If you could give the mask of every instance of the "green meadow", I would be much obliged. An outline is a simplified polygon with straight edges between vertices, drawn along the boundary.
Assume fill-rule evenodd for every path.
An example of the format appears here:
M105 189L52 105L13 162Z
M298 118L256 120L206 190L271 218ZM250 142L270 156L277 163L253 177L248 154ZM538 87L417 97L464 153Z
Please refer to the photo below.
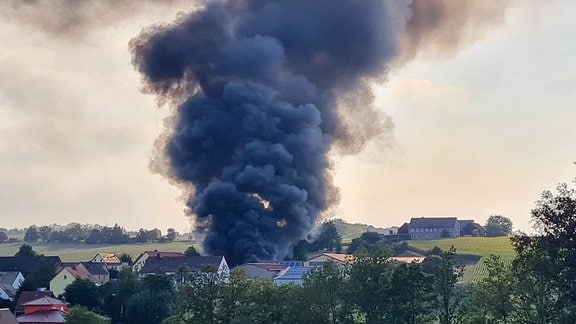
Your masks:
M409 246L425 251L437 246L443 250L447 250L453 245L456 249L457 254L475 256L479 257L487 256L491 254L498 255L504 258L512 258L515 256L515 252L511 244L510 237L458 237L460 238L434 240L416 241L408 241Z
M130 244L111 245L105 244L85 244L81 243L75 244L58 244L36 243L30 244L36 252L49 256L50 255L59 256L64 262L81 261L88 261L94 257L98 252L112 252L118 254L128 253L135 260L142 252L150 250L156 250L168 252L184 252L188 246L193 245L198 249L197 243L190 241L176 241L168 243L152 243ZM19 246L24 243L2 243L0 246L0 256L12 256L18 251Z
M409 246L413 247L419 250L424 251L434 248L436 246L444 250L448 250L452 245L456 249L456 253L464 257L463 260L466 267L462 281L476 283L487 275L487 271L485 261L488 256L492 254L500 256L504 262L511 262L515 255L515 252L513 248L509 237L459 237L459 238L435 240L417 241L408 241Z

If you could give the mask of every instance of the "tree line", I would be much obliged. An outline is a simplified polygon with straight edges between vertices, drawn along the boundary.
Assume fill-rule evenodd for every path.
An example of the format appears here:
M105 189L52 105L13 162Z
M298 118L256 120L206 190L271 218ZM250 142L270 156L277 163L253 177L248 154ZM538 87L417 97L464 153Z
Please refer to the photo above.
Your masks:
M85 225L77 223L73 223L63 227L30 225L24 232L23 241L29 243L41 242L52 243L75 243L98 244L122 244L135 243L158 242L172 242L178 237L179 233L173 228L168 228L165 236L158 228L150 229L141 228L137 231L132 233L127 231L122 227L117 224L113 226L103 226ZM17 242L20 240L8 236L5 232L0 230L0 243L7 242Z

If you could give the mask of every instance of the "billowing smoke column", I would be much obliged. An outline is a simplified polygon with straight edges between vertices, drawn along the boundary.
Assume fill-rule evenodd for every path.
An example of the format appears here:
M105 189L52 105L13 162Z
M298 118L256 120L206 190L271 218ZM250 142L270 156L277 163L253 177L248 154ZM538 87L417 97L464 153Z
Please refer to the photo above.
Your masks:
M339 93L353 93L361 87L365 78L380 74L394 54L398 24L392 17L398 14L388 1L374 0L288 0L260 1L215 2L169 26L152 28L131 42L136 68L143 74L147 90L166 100L179 102L169 136L163 143L168 165L167 174L180 182L194 187L187 204L198 220L208 225L203 249L209 254L225 255L231 264L260 260L278 260L290 255L292 246L308 235L319 215L339 198L329 174L330 166L327 154L333 144L358 145L339 114L337 99ZM352 107L361 111L370 107Z
M496 19L486 19L487 13L496 13L495 17L503 17L506 7L497 1L475 2L459 0L229 0L208 3L203 9L182 17L172 25L152 27L131 42L134 66L143 74L145 91L156 94L160 101L175 104L175 115L167 122L168 132L159 141L161 153L156 165L160 172L188 190L187 206L207 233L204 243L205 253L225 255L232 264L260 260L276 260L289 256L295 243L307 236L320 215L338 201L338 193L331 180L328 152L354 153L360 150L365 142L382 131L385 125L374 111L367 81L382 77L389 68L399 66L421 53L440 54L454 52L456 48L476 39L474 26L488 26Z

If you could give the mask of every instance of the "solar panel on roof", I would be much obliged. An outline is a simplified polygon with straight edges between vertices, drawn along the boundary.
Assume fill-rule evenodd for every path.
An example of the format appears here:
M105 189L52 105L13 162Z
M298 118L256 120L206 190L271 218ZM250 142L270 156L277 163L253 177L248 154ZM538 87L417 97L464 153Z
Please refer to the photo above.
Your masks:
M294 266L288 268L285 273L278 277L277 279L301 279L310 269L309 267L299 266Z

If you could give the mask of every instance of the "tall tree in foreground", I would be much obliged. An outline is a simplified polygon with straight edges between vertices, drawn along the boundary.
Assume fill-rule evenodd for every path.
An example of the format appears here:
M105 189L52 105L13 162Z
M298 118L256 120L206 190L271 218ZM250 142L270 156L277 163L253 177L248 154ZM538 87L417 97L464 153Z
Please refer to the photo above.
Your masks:
M351 319L351 315L345 301L345 284L347 272L345 267L329 262L323 266L313 269L305 276L304 280L303 289L304 296L308 297L308 306L311 312L314 316L314 323L350 323Z
M455 318L462 301L462 297L457 286L458 281L462 277L464 269L463 265L457 263L456 256L456 250L453 246L447 251L441 252L437 261L434 265L432 270L434 285L434 289L437 296L437 307L439 322L442 324L451 324L455 323Z
M347 298L357 309L365 315L367 324L387 323L392 321L390 311L391 299L395 298L395 293L392 289L391 284L391 280L394 268L394 264L388 259L392 255L391 251L383 247L373 251L369 254L359 255L351 266L348 279L349 283L347 287Z
M526 283L533 279L533 285L527 289L539 289L525 295L541 297L531 301L532 308L536 310L536 318L547 320L546 316L554 316L552 322L565 323L576 323L576 190L564 183L558 185L555 193L544 191L532 212L532 219L536 228L541 235L537 237L519 237L512 240L518 256L515 261L525 278L520 278L521 282Z
M392 289L395 293L395 298L392 299L390 307L391 317L398 323L412 324L421 323L427 323L432 321L433 317L430 310L433 306L434 295L433 294L433 282L432 277L422 272L422 264L398 262L393 271L391 284Z
M511 264L503 261L500 256L491 255L484 261L487 271L487 275L478 282L473 296L471 299L471 306L468 310L467 317L476 319L476 322L489 323L510 323L510 319L515 309L514 297L516 284L516 281L512 274Z

